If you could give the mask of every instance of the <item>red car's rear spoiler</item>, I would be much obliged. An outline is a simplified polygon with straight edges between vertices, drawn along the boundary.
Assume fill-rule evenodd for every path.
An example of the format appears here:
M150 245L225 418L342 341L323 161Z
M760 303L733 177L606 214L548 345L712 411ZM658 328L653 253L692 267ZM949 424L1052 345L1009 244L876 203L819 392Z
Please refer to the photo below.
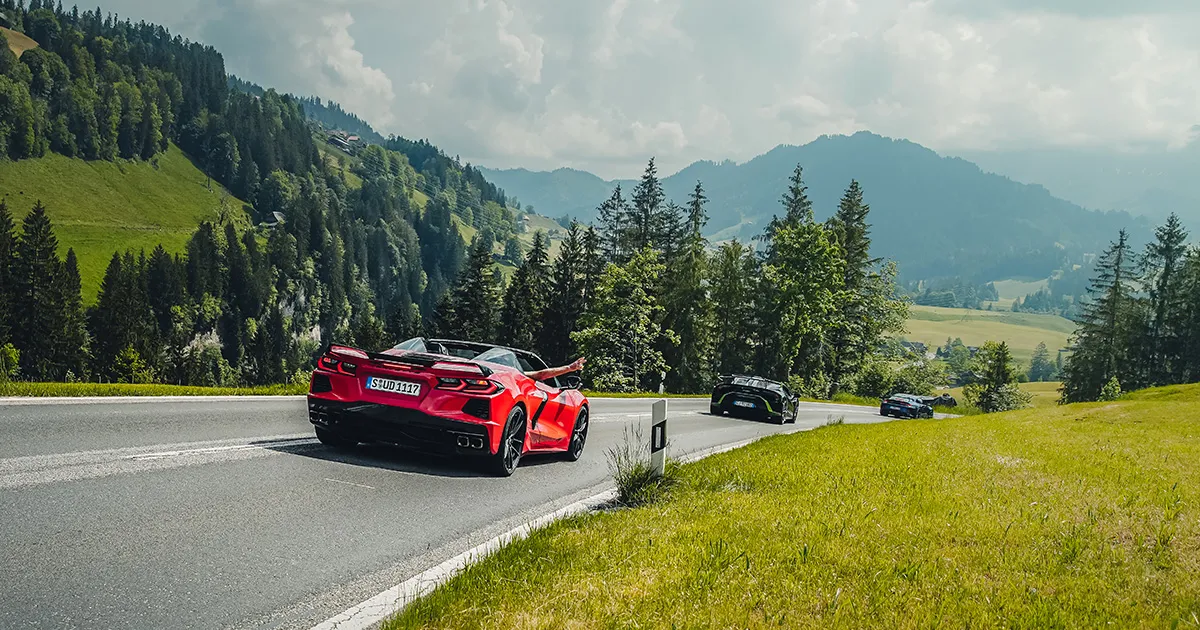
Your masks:
M412 365L426 368L446 370L453 372L476 372L485 378L492 374L492 370L482 365L462 358L411 351L407 351L396 354L372 353L355 348L335 344L330 346L327 352L347 356L370 360L375 362Z

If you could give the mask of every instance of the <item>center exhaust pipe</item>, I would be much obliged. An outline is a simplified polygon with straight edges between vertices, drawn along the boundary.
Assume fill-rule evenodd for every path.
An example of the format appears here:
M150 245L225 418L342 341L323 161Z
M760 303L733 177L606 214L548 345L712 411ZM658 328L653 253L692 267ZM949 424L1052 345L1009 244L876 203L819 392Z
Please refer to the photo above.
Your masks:
M476 438L471 438L470 443L471 447L478 450L482 450L484 447L483 439L478 437L474 437Z
M470 448L470 439L466 436L457 436L457 446L461 448Z

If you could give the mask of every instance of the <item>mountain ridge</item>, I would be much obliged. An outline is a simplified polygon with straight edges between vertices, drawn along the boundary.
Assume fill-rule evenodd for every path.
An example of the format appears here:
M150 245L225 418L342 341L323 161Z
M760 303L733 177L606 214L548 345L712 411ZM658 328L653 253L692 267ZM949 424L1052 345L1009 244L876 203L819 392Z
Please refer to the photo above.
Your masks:
M1103 247L1123 227L1138 235L1149 234L1146 221L1124 212L1091 210L1052 195L1045 186L1020 183L959 157L942 155L915 142L862 131L851 135L824 135L804 145L782 144L745 162L701 160L661 179L668 198L682 201L698 180L704 185L709 201L708 237L715 240L735 238L745 241L757 234L780 208L779 202L793 168L800 163L819 220L831 215L850 180L859 180L873 209L874 234L884 256L897 260L908 279L959 276L987 281L1017 275L1044 277L1067 264L1080 263ZM484 176L511 195L553 217L567 214L586 222L596 218L596 208L618 183L628 190L633 180L607 180L578 169L535 172L522 169L480 169ZM909 232L903 242L890 236ZM935 248L922 244L933 240Z

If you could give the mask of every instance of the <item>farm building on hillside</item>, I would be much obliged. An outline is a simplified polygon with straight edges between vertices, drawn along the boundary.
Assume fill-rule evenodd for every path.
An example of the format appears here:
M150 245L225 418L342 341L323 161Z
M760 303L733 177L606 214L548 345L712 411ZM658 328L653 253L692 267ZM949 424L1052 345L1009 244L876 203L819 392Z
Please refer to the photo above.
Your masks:
M337 130L331 130L326 132L328 143L337 147L350 154L356 154L359 149L363 146L363 142L359 136L346 133L348 132Z

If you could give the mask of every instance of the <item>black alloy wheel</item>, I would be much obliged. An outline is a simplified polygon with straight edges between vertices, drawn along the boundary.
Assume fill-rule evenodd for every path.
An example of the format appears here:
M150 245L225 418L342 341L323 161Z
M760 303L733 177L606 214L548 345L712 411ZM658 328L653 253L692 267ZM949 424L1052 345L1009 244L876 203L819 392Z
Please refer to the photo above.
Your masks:
M518 466L524 446L525 430L525 416L523 408L515 406L510 412L503 432L498 451L492 458L491 465L493 472L499 476L506 477L511 476Z
M589 413L587 407L583 407L580 411L574 426L569 447L565 457L567 461L578 461L581 457L585 448L589 425Z

